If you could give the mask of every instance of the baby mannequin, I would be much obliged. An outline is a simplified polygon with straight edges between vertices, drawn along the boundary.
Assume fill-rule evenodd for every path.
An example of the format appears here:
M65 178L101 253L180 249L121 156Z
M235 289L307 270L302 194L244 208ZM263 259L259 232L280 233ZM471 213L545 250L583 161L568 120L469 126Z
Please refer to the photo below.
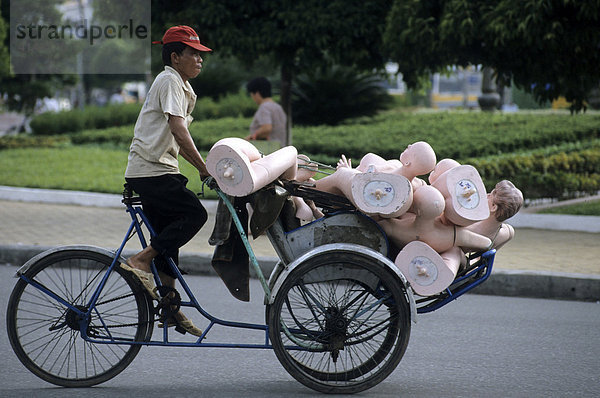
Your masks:
M398 174L407 178L411 183L415 189L426 184L416 177L420 175L424 175L431 172L434 168L436 164L436 156L432 147L426 142L420 141L409 145L401 154L399 159L386 160L375 154L369 153L362 158L357 170L364 172L371 170L376 172Z
M485 198L486 193L484 184L478 172L473 166L467 165L461 165L453 159L443 159L438 163L429 177L430 184L441 192L445 199L445 210L441 220L445 223L450 223L461 226L466 226L485 219L489 216L489 210Z
M380 172L391 173L396 171L402 167L402 163L397 159L387 160L378 155L372 153L368 153L362 157L360 162L356 169L361 172L368 172L370 167L374 171Z
M492 247L496 249L500 248L507 242L514 237L514 230L512 226L504 223L503 222L517 213L523 204L523 196L521 191L515 187L513 183L507 180L502 180L496 184L495 188L487 195L487 202L489 207L490 215L487 219L480 221L469 226L467 228L472 231L485 236L492 240Z
M246 196L258 190L278 178L291 179L296 178L297 164L297 149L292 146L285 147L263 157L255 146L246 140L239 138L225 138L216 142L208 153L206 160L207 168L211 176L215 178L222 191L230 196Z
M447 171L455 167L460 166L460 163L452 159L446 158L439 161L429 175L428 179L430 184L433 184L438 177Z
M474 250L482 250L487 248L492 244L490 239L475 232L464 228L443 224L438 217L443 213L445 205L444 197L437 189L431 186L424 186L415 191L413 202L416 213L407 213L398 218L378 220L378 222L388 236L397 246L402 247L415 240L425 242L437 252L442 253L456 246L463 248L467 251Z

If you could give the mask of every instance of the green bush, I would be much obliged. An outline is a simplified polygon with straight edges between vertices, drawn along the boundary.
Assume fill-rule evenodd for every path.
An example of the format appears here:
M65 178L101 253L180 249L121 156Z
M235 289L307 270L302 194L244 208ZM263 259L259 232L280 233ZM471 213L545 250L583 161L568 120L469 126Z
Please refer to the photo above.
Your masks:
M563 206L549 207L538 211L538 213L549 214L560 214L594 216L600 216L600 200L593 200L587 201L576 203Z
M190 126L189 130L196 145L200 151L208 151L216 141L222 138L229 137L238 137L242 138L248 135L248 129L251 119L247 118L225 117L225 118L194 121ZM71 142L76 145L95 144L99 144L108 145L125 149L131 144L134 132L134 125L129 125L98 130L87 130L77 133L73 133L69 135Z
M529 199L542 198L556 198L563 199L577 196L581 194L594 194L600 191L600 139L559 145L526 152L481 158L473 158L465 161L478 169L488 190L492 189L496 182L502 179L509 179L523 191L525 197Z
M564 114L510 114L474 112L450 112L390 113L350 121L340 126L318 126L293 129L293 144L305 153L317 155L321 158L338 158L342 152L347 156L358 159L368 152L376 153L387 159L397 158L408 144L418 141L426 141L435 149L438 159L451 158L461 161L471 157L480 157L513 152L527 148L537 148L589 139L600 138L600 115L581 115L574 117Z
M31 127L34 134L39 135L51 135L62 134L79 131L86 129L99 129L133 123L136 121L141 108L141 104L115 104L102 107L90 106L82 110L77 109L75 110L59 112L46 112L36 116L31 122Z
M113 146L125 148L130 145L133 137L134 129L134 124L129 124L123 126L106 128L104 129L86 130L79 132L70 134L69 136L72 143L76 145L93 144L108 144Z
M228 94L224 96L216 102L208 97L199 98L192 114L195 120L199 120L214 119L228 117L249 117L253 115L257 108L257 106L245 91L241 91L236 94Z
M346 119L362 116L373 116L379 111L387 108L392 104L393 100L381 83L381 75L359 73L355 69L341 66L335 66L331 68L327 68L298 76L292 89L293 98L292 102L293 116L294 123L305 125L335 125Z

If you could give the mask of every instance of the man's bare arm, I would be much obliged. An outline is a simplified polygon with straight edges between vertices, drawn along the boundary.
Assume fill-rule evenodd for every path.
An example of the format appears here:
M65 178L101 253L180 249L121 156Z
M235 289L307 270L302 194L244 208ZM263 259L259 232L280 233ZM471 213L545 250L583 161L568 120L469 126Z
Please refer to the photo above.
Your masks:
M180 147L180 154L191 164L198 170L202 179L209 176L205 163L201 155L197 149L193 141L188 129L184 118L170 115L169 118L169 123L170 129L175 138L176 141Z

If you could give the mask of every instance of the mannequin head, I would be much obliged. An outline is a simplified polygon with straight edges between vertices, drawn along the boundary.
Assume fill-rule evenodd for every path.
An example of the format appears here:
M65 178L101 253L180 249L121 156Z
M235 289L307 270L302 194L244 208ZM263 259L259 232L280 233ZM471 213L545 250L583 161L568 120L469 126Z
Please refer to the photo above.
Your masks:
M521 191L515 187L513 183L507 180L502 180L496 184L495 188L488 194L488 203L491 213L493 214L497 221L501 222L515 215L520 209L523 203L523 196Z
M445 206L445 199L439 190L431 186L426 185L415 190L413 197L413 208L418 217L421 217L425 219L434 219L443 213Z
M409 169L413 177L426 174L430 172L434 169L436 162L436 156L434 150L428 143L421 141L408 145L406 149L401 153L400 158L403 168ZM406 172L402 174L406 176Z
M452 159L446 158L441 160L437 163L435 167L428 177L430 184L433 184L438 177L445 172L455 167L460 166L460 163Z

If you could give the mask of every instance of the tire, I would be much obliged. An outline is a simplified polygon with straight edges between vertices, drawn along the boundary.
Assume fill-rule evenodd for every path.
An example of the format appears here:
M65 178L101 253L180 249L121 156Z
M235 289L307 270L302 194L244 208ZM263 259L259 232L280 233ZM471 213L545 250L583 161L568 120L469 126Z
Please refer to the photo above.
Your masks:
M140 350L141 345L92 343L82 338L80 328L82 319L71 309L20 278L10 296L7 312L7 331L12 348L25 367L42 379L53 384L66 387L87 387L104 382L116 376L128 366ZM91 339L108 341L111 335L116 342L147 341L151 338L153 320L149 316L149 303L144 293L127 272L116 266L108 279L89 318L85 321L88 335ZM86 310L88 303L111 263L112 258L92 251L70 250L52 253L40 259L25 272L24 276L46 287L67 302L82 310Z
M268 310L269 322L269 335L276 355L283 366L296 380L310 388L323 393L356 393L375 386L387 377L397 366L405 352L410 336L410 307L403 286L392 272L376 260L362 253L341 251L315 256L298 265L287 277Z

